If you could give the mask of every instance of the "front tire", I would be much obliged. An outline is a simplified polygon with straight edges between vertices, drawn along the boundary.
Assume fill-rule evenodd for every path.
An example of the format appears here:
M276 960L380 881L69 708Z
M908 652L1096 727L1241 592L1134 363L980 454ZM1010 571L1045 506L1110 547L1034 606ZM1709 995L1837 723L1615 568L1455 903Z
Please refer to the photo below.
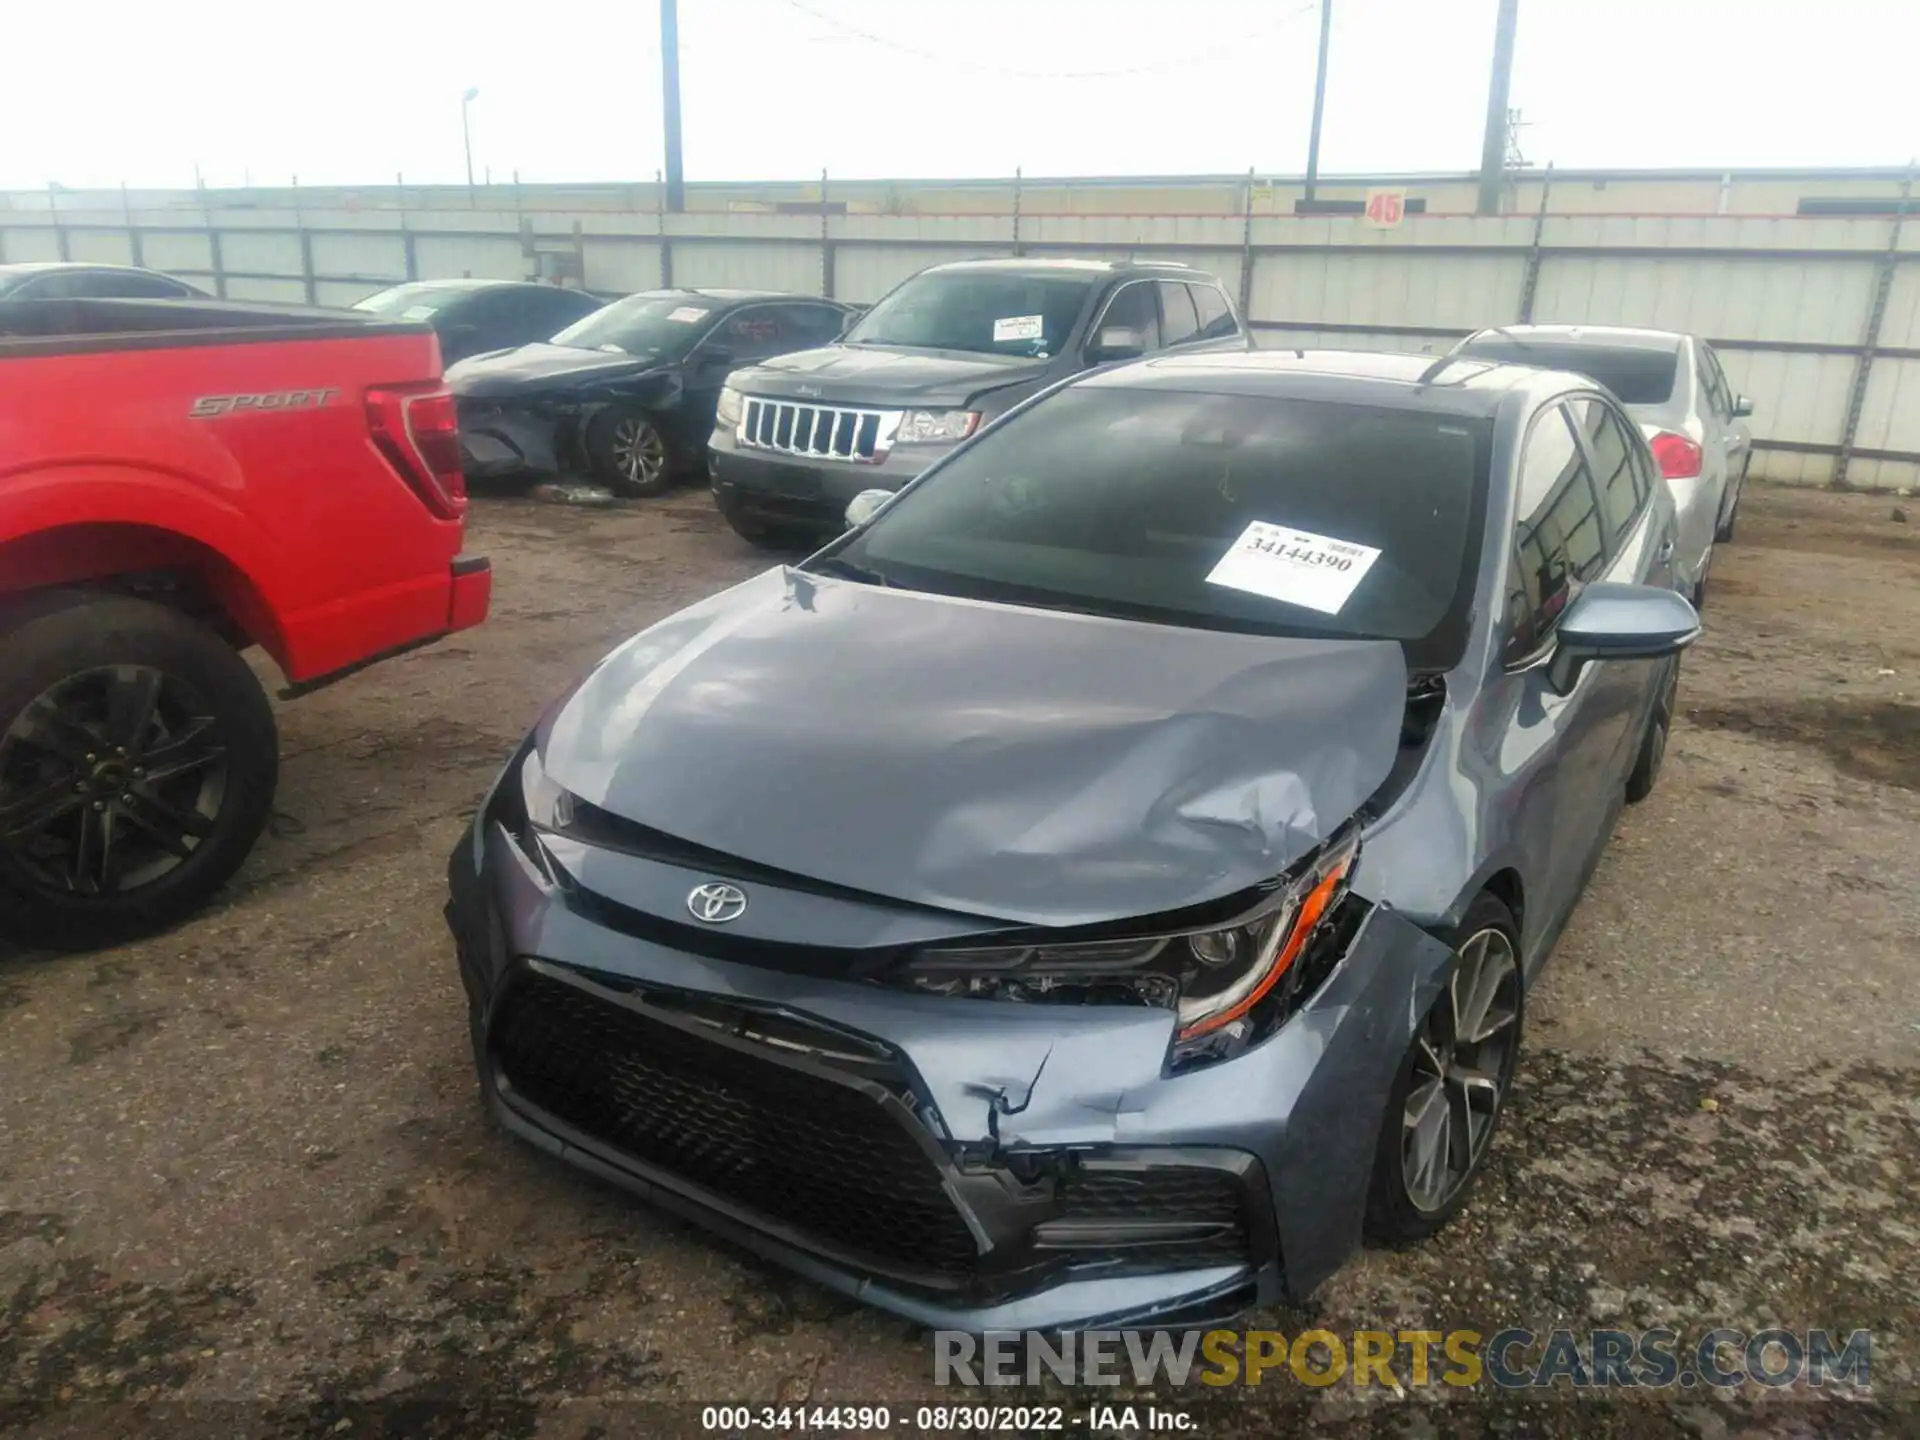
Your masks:
M656 420L638 408L621 406L604 410L591 421L586 432L586 450L593 472L617 494L634 497L654 497L667 493L674 484L674 455Z
M277 736L272 710L253 672L228 643L205 627L162 605L127 597L67 593L41 597L14 615L0 636L0 933L29 946L84 950L133 940L166 928L201 907L238 869L267 823L277 780Z
M1488 1155L1515 1069L1524 1019L1524 993L1518 927L1509 909L1492 894L1481 893L1446 940L1456 954L1443 987L1420 1024L1400 1065L1380 1134L1364 1223L1369 1239L1391 1246L1429 1239L1463 1207Z

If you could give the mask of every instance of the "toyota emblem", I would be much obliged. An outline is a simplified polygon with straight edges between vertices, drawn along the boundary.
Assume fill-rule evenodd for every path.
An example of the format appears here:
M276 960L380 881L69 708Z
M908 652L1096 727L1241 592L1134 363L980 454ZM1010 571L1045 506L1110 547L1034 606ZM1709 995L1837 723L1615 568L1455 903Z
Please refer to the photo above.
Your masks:
M713 924L723 924L734 920L744 913L748 903L747 895L739 888L729 883L713 882L697 886L687 897L687 908L696 919Z

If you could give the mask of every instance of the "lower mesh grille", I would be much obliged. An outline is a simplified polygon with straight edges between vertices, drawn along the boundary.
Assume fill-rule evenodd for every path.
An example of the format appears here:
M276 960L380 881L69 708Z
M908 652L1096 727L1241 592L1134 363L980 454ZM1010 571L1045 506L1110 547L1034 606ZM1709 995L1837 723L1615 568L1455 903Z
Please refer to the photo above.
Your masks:
M514 1091L560 1120L642 1163L682 1177L720 1197L857 1255L872 1256L912 1270L962 1278L971 1272L978 1247L942 1185L938 1170L910 1132L874 1098L854 1088L687 1033L538 972L527 972L507 991L491 1027L495 1063Z

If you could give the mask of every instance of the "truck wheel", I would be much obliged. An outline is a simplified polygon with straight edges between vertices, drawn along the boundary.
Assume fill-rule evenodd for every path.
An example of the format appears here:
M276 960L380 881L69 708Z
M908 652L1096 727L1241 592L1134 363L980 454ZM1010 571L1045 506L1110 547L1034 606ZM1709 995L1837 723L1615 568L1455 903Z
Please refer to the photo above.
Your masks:
M651 497L665 494L673 485L674 458L670 446L652 418L639 408L615 407L602 411L588 425L584 445L594 473L618 494L637 497Z
M66 594L43 596L0 621L0 934L27 945L79 950L120 943L162 930L202 906L240 866L269 818L277 776L277 733L269 702L249 666L213 631L164 606L136 598Z

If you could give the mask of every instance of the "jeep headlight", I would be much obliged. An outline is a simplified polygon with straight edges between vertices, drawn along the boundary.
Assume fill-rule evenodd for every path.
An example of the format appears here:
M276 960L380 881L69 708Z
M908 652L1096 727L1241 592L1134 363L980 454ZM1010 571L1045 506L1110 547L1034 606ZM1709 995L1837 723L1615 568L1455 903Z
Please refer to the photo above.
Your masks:
M743 408L743 393L730 384L726 384L720 390L716 408L716 419L718 424L725 426L737 426L741 419Z
M905 414L895 436L895 444L955 443L968 437L979 424L980 413L962 410L909 410Z

